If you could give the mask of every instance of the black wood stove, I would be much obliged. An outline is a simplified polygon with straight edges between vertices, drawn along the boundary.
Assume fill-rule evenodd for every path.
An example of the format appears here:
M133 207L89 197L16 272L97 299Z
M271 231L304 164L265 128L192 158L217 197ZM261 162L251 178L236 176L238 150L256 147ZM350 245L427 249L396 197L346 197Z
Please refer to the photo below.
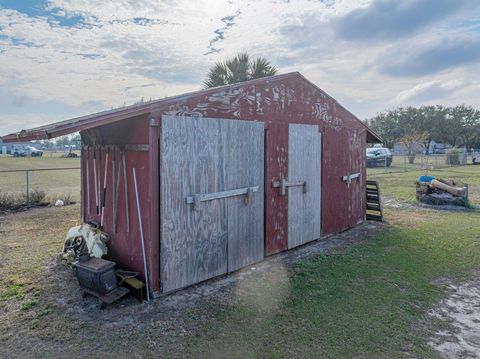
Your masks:
M110 304L119 299L128 293L129 289L117 286L117 280L114 268L116 263L110 261L93 257L78 261L72 264L78 281L83 292L83 296L90 295L97 297L99 300L101 309L105 308L106 304Z

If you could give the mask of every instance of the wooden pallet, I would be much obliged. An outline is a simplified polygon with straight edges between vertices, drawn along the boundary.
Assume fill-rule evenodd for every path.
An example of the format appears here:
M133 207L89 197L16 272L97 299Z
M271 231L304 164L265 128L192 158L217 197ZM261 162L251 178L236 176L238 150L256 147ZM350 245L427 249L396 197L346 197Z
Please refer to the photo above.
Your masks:
M367 211L366 218L367 220L384 221L383 212L383 207L382 207L380 191L378 181L368 180L366 182L366 207Z
M86 288L82 288L82 297L84 298L88 295L94 296L94 297L98 298L99 302L99 308L101 309L105 309L107 304L111 304L124 296L129 293L129 289L128 289L124 287L117 287L117 288L106 294L102 295L94 291L90 290Z

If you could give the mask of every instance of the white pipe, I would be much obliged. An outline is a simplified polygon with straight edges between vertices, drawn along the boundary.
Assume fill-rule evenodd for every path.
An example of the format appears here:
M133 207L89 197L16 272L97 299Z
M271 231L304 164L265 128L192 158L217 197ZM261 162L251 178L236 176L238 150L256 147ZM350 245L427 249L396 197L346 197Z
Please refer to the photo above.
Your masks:
M89 147L87 147L86 150L86 174L87 200L87 211L88 215L87 218L91 217L90 216L90 186L89 167Z
M98 151L99 151L98 155L99 157L97 163L97 192L98 202L97 211L97 215L100 215L101 213L101 199L102 201L101 194L101 155L102 155L101 151L101 147L100 146Z
M102 196L103 194L101 213L101 225L103 228L104 224L104 214L105 210L106 194L107 179L108 163L109 154L110 153L106 152L105 165L104 177L103 186L103 191Z
M113 232L116 233L117 218L118 206L118 200L119 182L119 178L121 166L121 162L118 163L118 168L117 170L116 161L116 149L114 146L114 155L113 159L112 172L113 182L112 193L114 190L113 205Z
M127 233L131 232L130 231L130 214L129 210L128 193L128 182L126 168L125 152L126 151L122 150L122 162L123 166L122 171L123 169L124 185L125 206L126 213L126 217Z
M149 280L145 250L144 239L143 228L141 214L139 197L138 190L136 174L135 168L132 168L134 181L136 200L137 209L139 225L141 241L143 257L144 267L145 277L147 296L147 301L150 301Z
M93 153L94 151L93 158L94 182L95 196L96 214L98 214L98 205L99 207L98 201L99 203L98 194L98 189L97 187L98 183L97 178L97 172L96 155L95 148L94 146Z

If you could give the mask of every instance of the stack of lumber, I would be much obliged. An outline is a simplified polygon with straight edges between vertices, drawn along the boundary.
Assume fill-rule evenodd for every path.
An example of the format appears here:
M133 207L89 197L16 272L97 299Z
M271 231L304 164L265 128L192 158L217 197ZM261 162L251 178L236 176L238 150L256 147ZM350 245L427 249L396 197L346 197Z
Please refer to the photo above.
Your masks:
M439 178L425 176L421 176L417 182L416 180L416 197L418 201L432 205L452 205L465 206L468 199L468 185L460 185L456 181Z

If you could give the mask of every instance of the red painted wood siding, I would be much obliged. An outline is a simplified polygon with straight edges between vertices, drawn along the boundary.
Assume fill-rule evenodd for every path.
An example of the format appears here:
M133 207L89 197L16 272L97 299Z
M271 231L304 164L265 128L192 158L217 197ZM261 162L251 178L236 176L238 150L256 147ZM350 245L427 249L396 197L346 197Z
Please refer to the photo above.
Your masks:
M221 89L198 93L163 101L153 107L150 116L140 116L81 132L85 139L93 139L106 144L148 144L156 137L150 133L148 121L149 117L160 118L162 114L265 121L265 235L265 250L267 255L288 249L288 196L280 196L278 190L271 187L272 179L288 178L288 123L317 124L322 134L322 201L321 222L322 236L340 232L364 220L365 214L365 165L366 127L333 99L299 75L294 75ZM125 230L124 195L119 196L117 234L113 236L109 257L118 262L120 266L143 273L143 266L131 172L132 167L137 167L149 265L152 272L152 287L154 291L159 291L159 237L151 227L157 220L157 214L151 215L156 205L150 201L155 195L159 199L158 186L151 184L149 179L159 168L152 171L153 157L146 152L132 152L127 154L128 173L130 194L130 213L131 231L128 236ZM348 185L341 181L341 176L361 171L361 180ZM111 231L111 213L106 212L106 230ZM99 218L87 213L85 204L83 210L86 221ZM83 181L82 198L84 205L86 200L86 181ZM94 200L93 181L90 186L92 202ZM86 176L85 165L81 173Z

